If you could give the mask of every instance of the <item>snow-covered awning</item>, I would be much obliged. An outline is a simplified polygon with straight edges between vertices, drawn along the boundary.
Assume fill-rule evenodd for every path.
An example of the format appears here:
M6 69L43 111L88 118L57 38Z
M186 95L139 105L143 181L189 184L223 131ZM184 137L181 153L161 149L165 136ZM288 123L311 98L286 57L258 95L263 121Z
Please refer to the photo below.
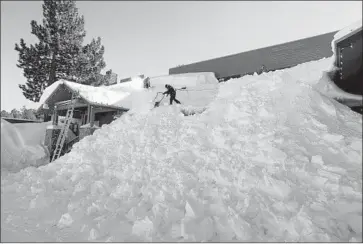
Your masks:
M362 30L362 19L358 20L360 21L357 21L343 29L338 32L334 35L334 41L337 42L338 42L345 38L355 34L356 33Z
M65 80L59 80L50 86L45 89L41 98L37 105L38 105L38 110L42 109L44 104L48 104L52 96L63 86L72 92L77 92L82 99L91 105L103 106L108 107L120 109L129 109L122 106L122 103L120 103L123 99L130 95L130 92L122 91L116 89L114 90L110 87L97 87L85 85Z
M341 41L355 34L360 31L362 31L362 19L359 19L361 20L355 22L339 31L334 35L334 38L331 43L332 48L334 55L335 53L336 44Z

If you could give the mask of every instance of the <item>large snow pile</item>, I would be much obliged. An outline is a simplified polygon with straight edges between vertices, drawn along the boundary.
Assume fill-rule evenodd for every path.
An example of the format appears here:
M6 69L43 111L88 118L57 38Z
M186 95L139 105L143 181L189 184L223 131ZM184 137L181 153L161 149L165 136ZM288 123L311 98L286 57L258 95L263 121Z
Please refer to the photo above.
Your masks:
M1 119L1 173L16 172L24 168L31 166L37 166L45 164L49 161L49 156L46 147L43 146L45 135L46 127L50 123L35 123L13 124Z
M53 163L37 168L28 168L16 174L10 174L1 179L2 212L1 217L1 237L4 242L38 241L47 242L78 242L97 241L130 242L199 241L314 242L362 241L362 117L346 107L316 91L314 87L330 64L327 59L300 65L291 69L266 73L259 76L248 76L220 84L218 96L202 115L183 117L178 106L166 106L157 108L147 113L127 114L77 143L71 152Z

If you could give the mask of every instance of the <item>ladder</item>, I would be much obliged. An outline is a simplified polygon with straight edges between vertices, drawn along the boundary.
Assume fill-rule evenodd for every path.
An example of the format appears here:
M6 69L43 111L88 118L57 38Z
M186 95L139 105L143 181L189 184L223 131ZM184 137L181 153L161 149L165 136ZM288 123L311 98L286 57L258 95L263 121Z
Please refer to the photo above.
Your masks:
M74 108L75 104L75 99L76 101L77 96L74 92L73 94L72 92L71 105L68 109L66 115L65 122L58 136L55 148L51 162L52 162L60 157L62 150L70 124L73 117Z

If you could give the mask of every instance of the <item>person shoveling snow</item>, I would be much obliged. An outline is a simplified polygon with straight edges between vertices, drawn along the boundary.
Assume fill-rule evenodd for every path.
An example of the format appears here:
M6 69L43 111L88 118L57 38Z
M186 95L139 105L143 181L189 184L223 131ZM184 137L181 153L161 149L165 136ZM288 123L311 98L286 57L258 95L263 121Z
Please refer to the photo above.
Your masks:
M186 87L183 87L179 89L174 89L171 85L167 84L165 86L167 89L167 91L162 93L163 92L158 92L154 100L155 101L158 96L158 94L162 94L163 95L161 99L154 104L154 108L158 107L162 101L164 99L165 95L170 95L170 104L171 106L173 101L174 101L179 104L181 104L180 101L175 98L176 94L176 90L186 90Z
M179 102L176 98L176 91L171 85L167 84L166 83L165 88L168 90L162 94L165 95L170 95L170 105L172 105L173 101L174 101L179 104L180 104L180 100Z

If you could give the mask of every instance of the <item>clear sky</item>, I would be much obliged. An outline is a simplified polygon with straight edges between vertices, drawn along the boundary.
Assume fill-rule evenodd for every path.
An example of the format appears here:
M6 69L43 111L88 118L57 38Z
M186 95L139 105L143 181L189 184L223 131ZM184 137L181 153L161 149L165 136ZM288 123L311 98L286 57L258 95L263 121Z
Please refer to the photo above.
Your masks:
M140 74L151 76L167 74L169 68L182 64L186 64L272 45L338 30L362 18L362 1L321 1L292 2L232 1L186 1L182 2L124 1L78 1L77 6L80 13L84 15L87 34L85 42L89 42L94 37L100 36L105 47L105 59L107 66L103 73L109 68L118 74L118 79ZM30 33L30 21L35 19L39 23L42 18L42 1L1 1L1 109L10 110L21 106L34 107L34 103L25 99L17 85L25 83L25 79L22 74L22 70L16 67L18 53L13 49L22 37L27 44L37 42L36 37Z

